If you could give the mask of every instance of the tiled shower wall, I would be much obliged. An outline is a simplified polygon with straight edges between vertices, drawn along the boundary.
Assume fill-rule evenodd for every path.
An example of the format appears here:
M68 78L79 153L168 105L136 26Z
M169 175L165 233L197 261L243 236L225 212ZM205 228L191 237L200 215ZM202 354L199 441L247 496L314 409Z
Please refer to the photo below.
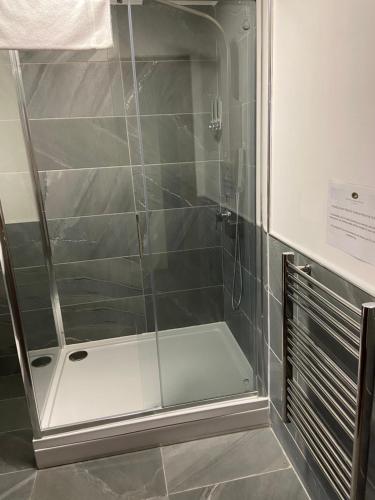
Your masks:
M154 270L159 328L164 329L223 320L223 302L221 230L216 226L215 215L220 196L219 146L208 128L211 100L217 91L216 36L206 20L155 3L133 8L134 38L147 192L150 212L150 242L145 234L142 244L145 255L141 266L137 233L137 216L141 232L145 227L145 204L140 163L140 151L129 44L127 7L112 7L116 42L115 50L90 52L21 52L20 57L32 137L43 193L66 337L69 343L120 336L154 329L150 295L150 270ZM41 257L39 227L35 222L8 225L14 261L25 277L21 295L28 298L28 307L40 321L41 328L48 322L40 316L41 311L50 312L43 302L50 296L40 288L47 285ZM47 341L34 344L33 348L48 345Z
M268 291L269 295L270 357L270 383L271 417L272 424L276 433L305 484L313 500L338 499L320 471L293 424L284 424L281 417L282 389L282 252L294 252L296 261L299 265L310 264L312 268L312 276L359 308L365 302L373 301L373 298L347 281L276 239L269 236L269 276ZM319 346L328 352L341 366L348 373L353 372L354 368L351 363L351 358L346 356L336 348L332 351L326 335L299 310L297 310L298 320L314 337ZM372 423L372 434L370 446L370 458L366 500L375 499L375 406L374 404ZM345 444L345 438L337 431L335 423L315 398L310 395L319 411L321 417L331 431Z
M248 357L251 364L255 368L256 340L255 309L256 305L256 222L255 174L256 152L255 146L256 84L256 2L252 1L235 2L227 0L216 5L216 18L223 28L229 48L231 75L231 82L229 90L229 105L230 161L225 161L221 155L221 200L224 207L228 207L233 213L232 223L239 212L239 225L241 262L236 262L237 276L234 289L237 298L240 291L240 270L242 271L243 285L243 296L239 308L233 312L232 303L233 274L235 262L235 237L233 228L223 223L223 267L224 289L224 317L232 332ZM235 196L237 190L239 194L239 203L237 208Z

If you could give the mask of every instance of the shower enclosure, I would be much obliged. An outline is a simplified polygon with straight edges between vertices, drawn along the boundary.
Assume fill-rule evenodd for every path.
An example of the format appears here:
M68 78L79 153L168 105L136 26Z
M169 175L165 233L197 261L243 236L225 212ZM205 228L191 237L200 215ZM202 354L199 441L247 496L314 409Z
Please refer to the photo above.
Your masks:
M205 433L214 420L221 419L217 430L251 424L250 413L255 415L254 426L266 418L264 363L262 352L261 255L257 226L255 148L256 84L256 4L253 0L176 3L164 0L111 5L115 47L107 51L18 51L0 54L0 71L4 75L0 98L6 101L17 96L18 110L14 107L0 120L3 147L17 144L16 162L10 154L1 166L2 238L2 267L7 295L33 424L38 464L42 466L96 455L95 444L80 453L70 451L78 442L93 443L110 437L113 443L101 453L120 451L113 444L114 437L124 433L124 425L143 424L134 431L181 424L191 425L194 420L208 418ZM68 446L69 450L52 459L49 450Z

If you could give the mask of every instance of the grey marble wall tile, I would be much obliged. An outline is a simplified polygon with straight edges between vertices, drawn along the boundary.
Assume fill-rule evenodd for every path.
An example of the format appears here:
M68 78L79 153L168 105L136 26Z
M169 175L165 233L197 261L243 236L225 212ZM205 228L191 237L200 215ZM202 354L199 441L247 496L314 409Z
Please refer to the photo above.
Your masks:
M81 168L86 168L130 165L127 137L126 120L122 117L108 117L106 118L82 118L51 120L47 119L39 120L30 120L31 137L37 164L39 171Z
M13 339L13 343L12 350L14 351L7 354L2 354L0 357L0 377L6 377L20 374L20 368L18 358L15 347L14 341Z
M41 309L26 311L22 313L22 320L26 343L29 350L41 349L48 347L54 347L58 345L56 330L52 309L48 308L49 309Z
M57 500L75 499L86 500L112 500L116 499L133 500L160 499L165 498L166 494L161 458L159 448L144 451L71 465L39 471L31 500L49 500L53 498Z
M270 379L270 386L269 388L270 392L269 396L272 403L280 415L282 415L282 403L283 399L282 390L283 370L281 361L276 357L272 351L270 351L270 359L269 357L270 369L269 373Z
M213 287L191 290L166 293L156 295L156 311L159 330L178 328L223 321L223 300L222 298L223 290L222 286L213 286ZM152 326L150 295L147 299L148 327L148 331L153 330Z
M239 307L249 320L251 322L255 325L255 315L256 299L255 295L256 291L256 280L242 265L241 267L237 260L236 270L235 291L236 300L240 297L241 291L241 282L240 273L242 268L242 299ZM234 263L234 257L230 255L224 248L223 253L223 278L224 286L228 294L232 294L233 285Z
M222 285L222 252L221 247L211 248L191 251L173 252L150 255L146 255L142 262L145 280L145 287L151 294L151 289L149 281L149 273L153 271L156 292L166 292Z
M150 229L151 251L155 253L171 251L184 250L212 247L216 247L220 245L220 231L216 227L216 207L201 207L199 208L193 208L169 210L154 211L150 213ZM145 216L143 212L142 217L142 225L144 225ZM145 248L148 253L149 251L146 240Z
M248 500L258 500L262 499L273 500L309 500L300 482L292 468L282 470L218 484L204 488L187 491L170 496L170 500L242 500L246 498Z
M269 371L269 364L268 359L269 347L264 336L262 331L257 329L255 335L256 333L257 338L256 342L257 348L256 347L257 366L256 370L258 395L261 397L268 397Z
M1 476L0 485L0 497L9 500L30 500L35 480L36 475L36 471L21 471L16 473L11 473L5 474Z
M139 62L136 65L140 113L145 115L156 114L167 114L211 112L211 103L217 92L217 61L192 61L188 60L170 61L155 59L151 61ZM124 79L126 83L126 110L128 115L135 114L135 100L132 81ZM131 63L123 63L124 75L131 75Z
M0 400L11 399L11 398L20 397L24 396L25 393L21 375L20 373L16 373L10 375L4 376L0 376ZM2 356L0 356L0 364L2 360Z
M231 295L224 289L224 319L244 354L255 372L256 365L255 329L241 309L233 311L231 303Z
M139 6L132 6L132 15L134 35L134 42L137 59L151 60L155 58L176 59L184 58L201 59L214 58L216 54L216 40L218 36L217 28L208 20L167 6L155 3ZM120 41L120 54L122 59L130 59L130 51L127 9L119 7L117 11ZM208 7L203 10L213 15L213 9ZM149 36L144 36L145 32Z
M44 266L44 259L41 241L40 227L38 222L28 222L26 223L14 223L6 225L6 229L12 261L15 268L19 267Z
M219 175L219 166L218 162L204 162L202 163L170 164L164 165L154 165L145 167L145 175L148 203L148 208L151 210L210 205L218 203L220 182ZM134 186L138 209L145 210L144 187L142 167L133 167L134 177Z
M270 321L269 325L270 331L270 345L275 354L282 360L282 334L283 322L282 307L280 303L270 294L269 301L269 317Z
M239 222L240 244L241 258L243 267L254 276L256 276L257 263L256 256L256 249L257 233L255 224L251 224L241 217L240 216ZM227 224L222 225L222 238L223 246L233 257L235 253L235 240L233 237L233 228L228 228Z
M55 270L61 305L69 305L86 303L141 295L143 291L142 276L140 264L138 257L119 257L121 258L86 261L55 265Z
M135 212L131 170L127 167L119 167L115 168L106 168L75 170L41 172L40 179L47 219L116 213Z
M13 431L21 429L30 429L30 422L26 400L23 396L19 398L14 398L0 401L0 433L3 432Z
M210 114L198 114L194 115L186 114L177 114L173 115L141 116L142 144L144 151L144 160L146 164L176 163L213 160L218 160L218 144L208 128ZM139 143L137 125L137 121L134 117L127 119L132 160L132 164L140 164Z
M146 321L144 300L143 296L129 298L69 306L62 307L62 314L66 339L68 344L79 342L92 341L142 333L146 331Z
M2 274L0 272L0 315L4 315L9 314L9 309L8 302L7 298Z
M118 63L104 62L75 63L57 64L22 64L22 75L29 118L56 118L79 117L110 116L124 116L124 109L121 76L121 70Z
M302 481L310 496L311 500L337 500L337 496L332 492L328 484L322 476L321 471L319 472L315 463L300 450L297 445L287 427L281 420L273 405L271 403L271 419L272 427L284 450L295 469Z
M22 311L25 311L34 309L51 308L51 303L48 272L45 266L36 266L27 268L15 269L15 275L19 305Z
M197 441L164 447L162 452L167 484L169 493L173 493L208 485L214 484L220 481L225 481L289 467L289 463L285 457L275 437L270 429L259 429L251 431L204 439ZM261 453L249 453L249 450L262 450Z
M139 250L137 236L136 219L134 214L114 214L109 215L52 220L48 222L49 231L54 263L72 262L77 261L133 255L137 255Z
M17 430L19 431L8 432L0 434L0 484L2 479L2 474L27 469L32 469L35 467L34 460L34 455L32 441L33 436L31 430Z

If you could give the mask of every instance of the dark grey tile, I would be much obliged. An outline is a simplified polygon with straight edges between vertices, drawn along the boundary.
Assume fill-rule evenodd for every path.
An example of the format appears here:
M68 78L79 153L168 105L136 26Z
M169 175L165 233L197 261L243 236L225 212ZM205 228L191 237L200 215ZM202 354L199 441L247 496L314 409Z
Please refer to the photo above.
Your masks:
M36 471L22 471L14 473L10 473L2 475L0 479L0 498L8 500L30 500L33 488L36 475Z
M241 261L244 268L255 277L257 268L256 252L257 238L256 226L250 223L240 216L239 221L239 239L240 243L239 245L241 256ZM235 242L233 226L225 223L222 227L222 237L223 247L227 250L230 255L235 256Z
M270 294L269 301L269 317L270 339L270 345L272 349L279 358L282 359L282 334L283 324L282 305Z
M158 325L159 330L164 330L217 322L223 320L223 302L222 295L223 291L222 286L216 286L200 289L160 294L156 294L156 305ZM153 330L152 325L152 307L150 297L147 298L148 318L148 330Z
M66 338L68 343L91 341L111 338L142 333L146 331L146 323L144 299L143 296L129 298L69 306L62 307L62 314Z
M175 164L145 166L145 181L147 193L148 208L152 210L198 206L217 204L219 201L219 166L218 162L205 162L201 163ZM133 167L136 199L139 211L145 209L143 172L141 167Z
M107 118L85 118L50 120L30 120L31 135L38 171L115 166L124 166L130 163L127 138L126 119L121 117L109 117Z
M30 422L26 400L23 396L19 398L16 398L5 400L0 401L0 432L5 432L17 430L22 429L30 429Z
M35 466L34 459L34 455L32 443L32 430L20 430L18 431L0 433L0 475L5 473L28 469L33 469ZM1 476L0 478L0 484L1 482Z
M113 500L117 499L132 500L160 499L165 498L166 494L161 458L159 449L153 449L119 456L40 471L38 473L33 494L30 500L48 500L52 498L56 500Z
M0 400L20 397L24 396L24 389L21 375L18 371L18 373L14 373L9 375L0 375ZM2 363L2 357L0 357L0 363Z
M338 496L331 491L326 481L325 483L320 470L320 473L310 457L303 453L296 443L288 429L288 428L281 420L273 405L271 403L271 419L272 427L284 450L299 476L301 478L306 489L311 498L315 500L336 500Z
M170 495L170 499L181 500L242 500L246 498L248 500L259 500L263 499L272 500L309 500L298 478L293 470L291 468L228 482L180 493L174 495Z
M150 272L153 271L155 287L156 292L166 292L222 285L222 251L220 247L197 250L177 252L164 253L145 256L142 262L143 269L146 280L146 286L150 294L151 289L148 278Z
M13 344L9 350L9 353L2 354L0 357L0 377L6 378L10 376L16 376L20 374L20 368L18 358L16 351L15 343L13 338Z
M276 357L272 351L270 351L270 356L269 360L270 366L269 368L270 384L269 390L270 392L269 396L272 403L280 415L282 415L282 408L283 396L282 392L283 388L282 384L283 376L283 370L281 361Z
M41 349L48 347L54 347L58 345L56 330L52 309L51 307L47 309L40 309L22 312L22 320L26 343L29 350Z
M26 223L14 223L6 225L6 229L10 250L12 260L14 267L19 267L44 266L44 256L42 248L40 226L38 222L28 222Z
M208 127L210 114L176 114L172 115L141 116L142 140L142 145L144 152L144 160L146 164L178 163L213 160L218 160L218 144ZM141 164L139 149L139 141L137 125L137 118L127 118L132 164Z
M235 297L237 301L241 295L241 278L242 280L242 298L239 306L242 311L247 317L249 321L255 324L255 317L256 299L255 295L256 291L255 287L256 285L256 280L241 264L241 267L237 260L236 270L235 289ZM234 257L225 250L223 250L223 274L224 286L229 294L232 294L233 284L234 262Z
M121 258L86 261L81 262L55 265L55 270L61 305L70 305L135 296L139 295L143 293L142 277L140 263L138 257L119 257Z
M251 365L255 369L256 354L255 345L255 329L241 309L233 310L231 299L231 295L224 289L224 319L241 349Z
M164 447L162 451L168 491L173 493L217 483L219 481L227 481L255 474L259 474L289 467L289 463L285 457L274 435L270 429L259 429L229 435L199 440L181 444ZM261 453L253 452L262 449Z
M43 195L46 215L48 219L117 213L135 212L131 169L127 167L118 167L116 168L106 168L42 172L40 176L41 187Z
M112 215L50 220L48 224L54 263L70 262L95 259L114 257L133 255L137 255L139 250L137 236L136 219L134 214L114 214Z
M25 91L27 108L30 118L55 118L78 117L111 116L123 116L124 112L122 93L121 72L119 64L110 62L77 62L73 64L22 64L22 75Z
M34 266L36 267L24 268L15 270L15 276L18 294L19 305L22 311L46 308L51 308L51 302L48 271L45 266Z
M134 35L134 43L136 51L136 58L150 60L157 58L171 59L190 58L216 58L217 28L208 20L169 7L165 5L150 3L146 5L132 7L132 15ZM131 59L128 26L128 14L126 9L119 7L117 11L120 41L120 55L122 59ZM204 11L213 15L213 9L205 7ZM146 38L143 33L149 34Z
M155 59L151 61L140 62L136 63L140 113L145 115L156 114L167 114L211 112L211 103L217 92L217 61L195 61L185 60L169 61ZM133 83L132 79L126 85L126 97L127 115L136 114L134 98ZM131 75L131 63L123 63L124 75Z
M145 248L146 252L161 253L169 251L185 250L212 247L216 247L220 245L220 232L216 225L216 207L201 207L198 208L174 209L170 210L154 211L150 213L150 247L148 247L146 242ZM142 222L143 228L145 223L145 217L144 213Z

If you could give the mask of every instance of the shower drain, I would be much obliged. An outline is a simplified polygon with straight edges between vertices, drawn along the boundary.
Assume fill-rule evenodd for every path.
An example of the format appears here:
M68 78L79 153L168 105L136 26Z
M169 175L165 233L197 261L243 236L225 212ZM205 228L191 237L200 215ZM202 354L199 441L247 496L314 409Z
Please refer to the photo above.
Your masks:
M83 350L81 351L76 351L70 354L69 356L69 360L74 361L80 361L84 359L88 356L88 352Z
M49 356L40 356L42 357L35 358L31 363L32 366L35 367L43 367L48 365L52 360L53 359Z

